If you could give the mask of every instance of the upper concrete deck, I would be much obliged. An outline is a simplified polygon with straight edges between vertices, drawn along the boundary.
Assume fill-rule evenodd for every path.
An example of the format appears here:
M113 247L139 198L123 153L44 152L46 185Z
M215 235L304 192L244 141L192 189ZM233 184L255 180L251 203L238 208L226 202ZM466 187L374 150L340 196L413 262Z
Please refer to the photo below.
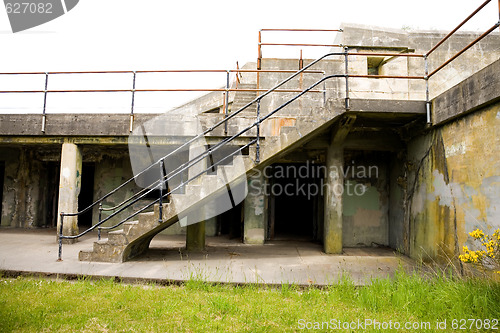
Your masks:
M362 127L372 127L403 126L425 116L425 80L386 78L360 78L350 77L347 96L344 76L326 81L263 123L260 135L264 137L280 135L280 127L294 125L298 118L313 118L319 108L341 113L344 98L349 97L349 111L358 115L357 124ZM493 33L454 61L429 81L430 96L435 96L432 101L432 119L434 124L438 124L498 98L498 80L500 49L500 38L498 33ZM45 118L40 114L0 114L0 143L28 144L32 143L59 144L69 139L78 144L126 145L130 134L130 114L84 113L51 113L49 109ZM344 24L336 42L349 48L348 74L353 75L367 75L376 60L379 75L419 76L424 74L423 59L410 57L379 57L376 52L407 53L425 53L446 34L438 31L411 31ZM223 119L224 92L216 91L196 99L169 112L155 114L135 113L133 119L133 129L156 122L163 121L162 130L155 134L163 144L176 144L176 138L195 135ZM263 90L270 89L299 69L299 59L265 59L261 61L263 73L241 72L239 86L243 90L228 93L229 110L233 111L257 97L257 92L247 88L252 87ZM280 88L298 91L305 89L326 75L345 74L344 56L332 56L312 67L313 73L305 73ZM431 70L477 36L477 32L455 34L445 47L437 49L429 60ZM242 113L230 121L226 133L223 125L217 128L206 138L215 142L226 135L233 135L255 122L255 106ZM260 107L261 114L267 114L292 98L298 92L276 92L262 99ZM255 131L250 131L237 140L240 145L255 136ZM193 121L180 116L195 117L200 126L192 125ZM256 64L250 63L242 68L249 70L256 69ZM478 98L469 98L473 90ZM308 64L313 60L303 60L303 66ZM452 87L460 82L460 88ZM354 56L363 52L364 56ZM274 70L287 72L269 72Z

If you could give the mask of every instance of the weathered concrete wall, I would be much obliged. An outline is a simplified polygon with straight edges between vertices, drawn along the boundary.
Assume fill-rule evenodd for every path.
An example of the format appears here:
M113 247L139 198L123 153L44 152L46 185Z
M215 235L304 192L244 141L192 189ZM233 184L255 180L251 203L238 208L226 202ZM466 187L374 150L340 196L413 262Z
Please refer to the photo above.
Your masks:
M405 213L407 208L405 205L405 200L407 192L407 176L405 171L406 161L406 150L403 150L391 155L390 159L389 178L389 246L403 253L408 253L408 237L409 229L405 219Z
M293 116L308 115L315 110L324 106L323 96L322 92L311 92L306 94L296 101L283 109L279 113L280 116L295 115ZM261 106L262 113L266 114L272 111L299 93L295 92L276 92L269 95L262 99ZM279 89L286 89L303 90L309 87L323 77L323 73L305 73L298 76ZM297 59L262 59L262 70L299 70ZM339 58L335 58L325 60L310 68L310 70L324 71L325 75L343 73L343 64ZM259 88L264 89L269 89L291 76L294 73L260 73ZM318 85L314 90L321 90L326 87L326 99L339 97L339 94L343 94L344 88L344 80L340 79L331 79L322 84ZM304 66L308 65L312 60L303 59Z
M47 114L45 136L59 135L68 136L128 136L129 132L130 119L130 115L126 114ZM0 135L42 135L42 115L32 114L0 114ZM145 114L135 115L134 127L139 125L151 119L157 115Z
M407 100L417 98L410 98L409 80L401 79L379 79L357 78L349 78L349 98L364 99ZM352 55L349 58L349 74L367 75L368 74L400 76L408 75L408 59L404 57L391 58L385 57L356 56ZM404 51L404 47L400 47L396 50L389 48L384 49L378 48L373 49L368 47L349 47L349 53L396 53ZM377 73L368 73L369 62L380 62ZM425 88L424 82L420 81L420 90Z
M484 105L500 99L500 59L460 83L434 99L432 102L432 121L435 125L443 123L472 111Z
M389 246L389 203L388 170L389 155L380 153L348 152L347 150L345 157L344 169L345 177L345 182L343 194L343 226L342 230L344 247L351 247L380 245Z
M5 172L3 192L1 226L31 228L45 225L47 216L46 207L47 170L45 164L37 158L36 148L22 147L0 147L0 160L5 161Z
M266 205L266 198L264 189L265 183L264 177L261 175L257 175L248 178L248 194L244 202L244 231L243 239L246 244L263 244L266 237L267 220Z
M372 50L376 52L412 52L422 54L426 53L446 35L449 31L429 31L407 30L368 26L345 23L340 26L345 32L338 34L336 42L349 47L352 52ZM488 36L448 65L429 80L431 98L437 96L476 72L487 66L500 58L500 34L496 32ZM405 93L408 99L417 100L425 100L425 83L421 80L404 80L358 79L350 83L352 94L358 98L405 98ZM432 71L479 36L482 32L457 32L429 56L429 71ZM399 75L424 75L424 60L420 58L393 58L381 66L380 74ZM353 57L349 58L350 64L349 69L352 74L367 74L367 57ZM367 93L372 97L367 97Z
M123 183L127 180L133 177L133 175L128 154L125 154L121 157L113 155L100 154L97 161L95 163L94 186L94 200L100 198ZM109 208L117 205L127 198L128 198L140 191L140 188L132 182L114 195L105 200L103 204L103 208ZM93 208L93 216L92 221L94 225L98 222L98 207ZM134 207L130 207L117 217L124 217L133 212ZM113 219L104 225L109 226L117 222L117 219ZM102 218L109 216L110 212L103 212ZM136 204L136 208L145 201L141 201Z
M410 245L410 255L415 258L437 259L444 255L454 258L464 244L470 244L466 233L478 228L488 231L500 227L500 159L500 103L496 103L433 130L427 134L414 139L408 144L409 173L408 206L409 224L411 232Z

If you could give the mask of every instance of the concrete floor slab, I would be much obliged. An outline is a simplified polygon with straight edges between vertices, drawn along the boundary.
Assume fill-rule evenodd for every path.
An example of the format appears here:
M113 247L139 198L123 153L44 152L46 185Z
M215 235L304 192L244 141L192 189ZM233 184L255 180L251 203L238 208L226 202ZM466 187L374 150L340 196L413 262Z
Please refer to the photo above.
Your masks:
M361 248L346 249L342 255L328 255L322 252L322 245L310 242L287 240L271 241L263 245L251 245L243 244L238 240L230 240L224 237L207 237L206 251L199 253L189 253L185 251L185 236L175 236L159 235L153 239L150 249L145 255L124 263L78 262L78 252L83 249L90 249L96 238L96 234L88 234L79 243L63 245L63 262L56 262L58 249L55 229L28 230L18 229L0 229L0 270L15 273L26 273L72 277L78 275L101 277L118 277L128 281L148 281L177 282L195 278L211 282L234 283L257 283L274 284L291 283L301 285L325 285L338 280L344 274L348 274L356 284L368 284L371 278L381 278L390 276L400 267L410 271L416 268L415 262L407 257L397 254L392 249L370 248Z

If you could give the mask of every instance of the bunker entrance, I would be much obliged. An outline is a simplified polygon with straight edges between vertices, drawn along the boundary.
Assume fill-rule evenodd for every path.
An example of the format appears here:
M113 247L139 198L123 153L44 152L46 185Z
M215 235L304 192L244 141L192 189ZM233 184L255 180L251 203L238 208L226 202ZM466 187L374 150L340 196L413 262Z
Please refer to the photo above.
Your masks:
M81 184L81 188L80 193L78 199L78 210L80 211L85 208L89 206L93 203L95 164L93 163L83 163L82 167ZM80 215L78 219L78 223L79 227L83 227L87 228L92 226L92 209Z
M308 163L294 163L292 164L278 164L272 166L272 175L266 188L268 192L269 204L269 227L268 234L270 239L281 240L292 240L318 241L321 239L320 230L322 229L323 217L323 212L322 208L323 202L322 186L323 182L323 174L321 166Z
M224 212L217 217L217 231L216 235L224 235L232 239L242 239L243 217L243 203L239 203L236 207Z
M60 162L48 162L47 167L47 176L48 178L46 196L47 194L47 218L46 222L45 227L55 227L57 223L58 200L59 192L60 170Z

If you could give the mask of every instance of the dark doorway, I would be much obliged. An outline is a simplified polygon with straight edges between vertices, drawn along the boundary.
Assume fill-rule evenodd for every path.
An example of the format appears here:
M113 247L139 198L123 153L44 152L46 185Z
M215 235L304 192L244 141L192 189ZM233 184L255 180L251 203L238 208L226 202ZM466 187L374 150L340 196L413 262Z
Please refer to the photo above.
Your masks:
M3 194L3 190L5 171L5 162L1 161L0 162L0 224L1 222L2 212Z
M93 203L94 185L95 163L83 163L82 167L81 184L81 188L80 193L78 199L78 210L80 211L91 205ZM82 214L78 218L78 223L79 227L87 228L92 226L92 209Z
M318 217L317 200L322 194L322 178L318 166L307 163L297 163L293 164L279 164L273 166L273 175L269 190L271 198L271 208L274 213L274 218L270 218L272 233L271 237L277 240L284 239L316 240L318 236Z
M242 238L243 216L243 203L241 202L233 208L229 210L224 212L217 217L218 227L217 235L227 235L231 239Z
M57 223L58 199L59 190L60 172L60 162L48 162L47 167L48 181L47 186L47 190L46 194L48 199L47 202L47 214L46 227L55 227Z

